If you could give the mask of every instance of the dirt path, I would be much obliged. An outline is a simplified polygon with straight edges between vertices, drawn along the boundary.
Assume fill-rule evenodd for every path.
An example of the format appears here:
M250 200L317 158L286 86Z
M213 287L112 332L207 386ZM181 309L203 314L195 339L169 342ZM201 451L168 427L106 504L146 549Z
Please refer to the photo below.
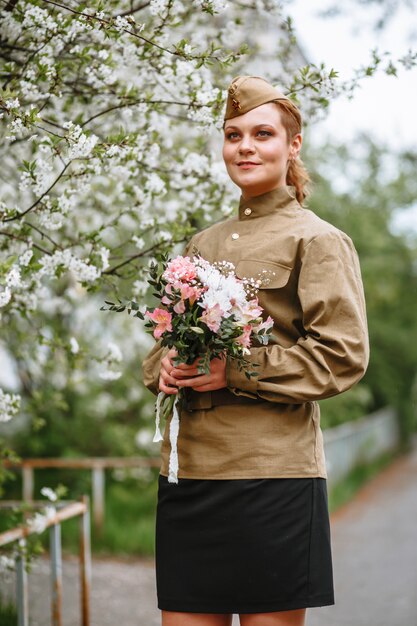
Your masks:
M352 502L338 511L332 518L332 537L335 577L336 606L308 610L307 626L417 626L417 447L414 453L397 461L364 487ZM160 626L160 615L156 605L155 575L152 561L112 561L95 559L93 563L93 580L91 596L92 626ZM30 604L31 626L46 626L50 623L49 612L49 563L43 559L38 562L30 576ZM79 626L78 562L75 558L65 559L63 567L64 587L63 626ZM236 615L232 625L237 626L239 621Z

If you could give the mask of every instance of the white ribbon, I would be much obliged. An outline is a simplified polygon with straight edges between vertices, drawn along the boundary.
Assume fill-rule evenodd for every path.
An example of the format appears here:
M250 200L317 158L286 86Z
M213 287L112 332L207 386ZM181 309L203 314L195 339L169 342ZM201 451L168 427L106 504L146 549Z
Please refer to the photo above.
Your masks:
M158 394L156 402L156 406L155 429L155 433L153 438L153 442L158 442L163 440L163 437L161 433L159 425L160 425L160 417L161 405L163 398L164 400L165 393L161 391Z
M169 463L169 469L168 482L173 483L178 483L178 459L177 444L179 429L178 397L176 397L174 402L173 409L173 413L172 418L170 424L170 429L169 433L171 448Z

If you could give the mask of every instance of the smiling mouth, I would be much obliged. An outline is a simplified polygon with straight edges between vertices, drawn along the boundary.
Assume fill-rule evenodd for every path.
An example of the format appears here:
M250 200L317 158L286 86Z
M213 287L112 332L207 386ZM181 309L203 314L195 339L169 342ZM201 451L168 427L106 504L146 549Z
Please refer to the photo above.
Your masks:
M254 167L259 165L261 164L249 161L242 161L237 163L237 166L240 167L244 168L249 167Z

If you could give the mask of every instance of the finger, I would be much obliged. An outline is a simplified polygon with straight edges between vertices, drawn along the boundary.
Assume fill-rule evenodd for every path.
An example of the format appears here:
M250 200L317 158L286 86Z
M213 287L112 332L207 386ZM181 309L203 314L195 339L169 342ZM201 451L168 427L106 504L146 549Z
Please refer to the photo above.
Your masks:
M168 387L171 386L177 387L177 379L176 379L169 374L166 370L161 370L160 375L160 380L162 380L163 384Z
M177 387L188 387L199 388L204 385L210 383L210 377L206 375L197 376L192 378L182 379L177 379Z
M197 368L193 368L189 370L182 370L178 368L173 368L170 373L174 378L179 379L189 378L193 376L201 376L202 374L198 372Z
M178 389L177 387L167 386L160 378L159 385L159 391L161 391L169 395L177 394L179 390Z
M166 384L162 378L160 378L159 381L159 390L165 393L170 395L178 393L178 389L175 385L175 387L169 386Z

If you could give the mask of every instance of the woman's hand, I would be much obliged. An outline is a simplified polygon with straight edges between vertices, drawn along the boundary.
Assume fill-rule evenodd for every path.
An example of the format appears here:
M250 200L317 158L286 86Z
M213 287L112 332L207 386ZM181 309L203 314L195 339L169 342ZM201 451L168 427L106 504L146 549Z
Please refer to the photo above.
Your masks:
M174 394L178 393L177 383L177 379L172 376L172 371L174 367L172 360L177 355L177 351L175 348L171 348L165 356L161 361L161 365L159 381L159 390L167 394Z
M170 394L178 393L178 388L190 387L199 392L203 392L223 388L227 386L226 371L226 357L212 359L210 363L210 374L199 374L197 368L198 363L200 359L196 359L191 365L181 364L174 366L172 362L173 358L178 355L176 349L173 347L161 361L161 369L159 383L160 390Z

